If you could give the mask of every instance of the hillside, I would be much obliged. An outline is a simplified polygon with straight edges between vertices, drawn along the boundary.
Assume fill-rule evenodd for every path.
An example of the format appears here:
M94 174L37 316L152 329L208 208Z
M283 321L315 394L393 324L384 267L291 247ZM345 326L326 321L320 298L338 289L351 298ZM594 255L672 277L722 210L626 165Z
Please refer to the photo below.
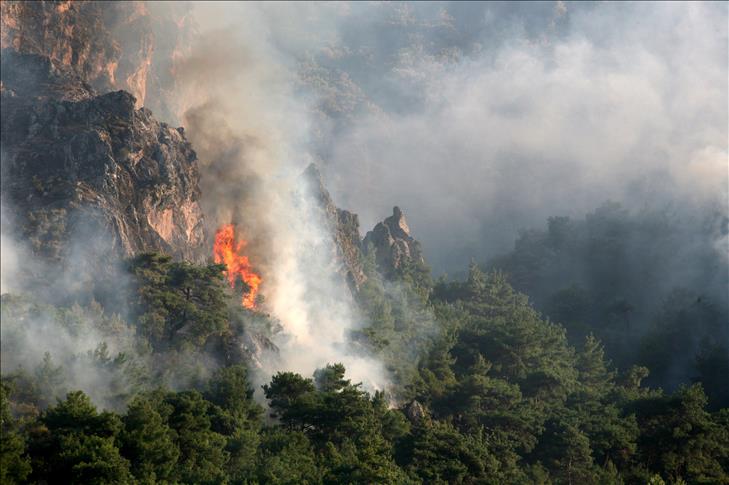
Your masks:
M475 171L454 182L462 146L436 144L438 136L462 131L470 141L478 123L442 127L441 133L416 117L427 114L432 92L414 90L425 78L454 75L450 67L478 65L482 49L466 4L306 5L214 5L168 2L2 1L0 102L3 289L0 298L0 484L69 484L729 484L729 301L729 268L721 245L729 231L722 207L686 218L694 210L630 210L614 202L588 208L578 217L549 217L546 227L521 231L508 252L454 270L455 279L432 272L429 241L458 240L454 250L513 237L499 226L447 232L474 214L497 210L507 220L523 198L539 199L545 181L530 178L533 194L515 189L499 204L487 208L458 199L475 187L482 192L522 169L518 159L505 171ZM505 25L541 48L560 41L569 5L492 5ZM368 159L370 153L398 152L398 143L385 142L371 152L346 132L359 126L422 146L427 153L405 150L408 168ZM322 50L289 59L282 52L314 49L313 30L339 15L346 18ZM506 103L496 110L514 121L530 110ZM396 196L427 202L405 206L383 194L393 184ZM338 204L365 197L373 207L348 210ZM481 106L476 101L452 108L466 119ZM350 12L384 8L361 24ZM557 56L590 56L584 44L579 52L556 48ZM475 6L483 22L492 22L487 4ZM225 30L221 8L240 24ZM516 29L509 16L533 19ZM460 87L441 86L456 100ZM514 91L525 81L512 71ZM441 172L438 191L426 187ZM414 65L425 59L425 74Z

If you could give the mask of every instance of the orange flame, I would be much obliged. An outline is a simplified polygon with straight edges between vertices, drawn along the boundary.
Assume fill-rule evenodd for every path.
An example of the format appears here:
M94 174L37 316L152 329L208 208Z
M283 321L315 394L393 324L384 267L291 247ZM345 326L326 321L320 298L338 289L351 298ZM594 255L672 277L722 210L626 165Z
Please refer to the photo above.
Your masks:
M240 253L247 243L244 239L236 243L235 236L235 230L233 224L226 224L219 228L216 233L213 251L215 264L224 264L226 268L225 274L231 287L234 288L237 279L239 278L248 285L249 291L242 298L242 305L248 309L254 309L259 286L262 282L262 278L252 270L248 257Z

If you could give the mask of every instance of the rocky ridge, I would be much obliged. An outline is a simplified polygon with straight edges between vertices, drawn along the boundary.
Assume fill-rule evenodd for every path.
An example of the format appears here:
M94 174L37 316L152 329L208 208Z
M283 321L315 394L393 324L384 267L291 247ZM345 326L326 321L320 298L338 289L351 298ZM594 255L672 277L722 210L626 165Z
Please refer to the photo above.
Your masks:
M25 239L31 242L34 252L54 260L63 259L72 238L90 238L96 235L111 235L112 246L120 256L128 256L144 251L162 251L179 258L200 260L204 238L198 188L199 176L195 153L184 136L184 132L157 121L146 108L135 109L136 99L128 92L118 91L100 95L72 69L47 57L35 54L23 54L5 48L2 53L2 152L3 198L18 215L18 225Z
M134 96L136 109L146 105L165 120L176 122L173 93L175 86L174 70L176 61L189 47L194 30L189 14L190 6L182 2L151 2L135 1L113 2L87 1L2 1L0 5L0 46L25 54L36 54L46 57L58 67L72 70L98 92L125 90Z
M396 206L393 210L393 215L376 225L372 231L368 232L362 242L363 252L374 251L378 270L386 277L393 277L397 271L403 269L408 263L425 264L420 243L410 235L410 229L400 208Z
M153 106L169 119L176 118L169 102L175 87L174 75L175 62L189 45L193 29L188 7L142 2L5 2L0 5L2 56L2 166L4 202L13 205L23 237L30 242L35 253L60 261L69 250L69 240L104 235L121 257L148 251L161 251L180 259L204 261L209 255L200 203L199 170L195 154L182 130L158 121L146 107ZM306 172L332 232L340 271L355 294L366 280L361 253L373 247L379 271L390 278L410 260L422 262L422 254L399 209L361 239L357 214L337 208L313 165Z
M340 272L345 278L352 291L356 292L366 280L361 258L361 246L358 215L336 207L328 191L324 185L321 174L315 164L310 164L305 171L304 175L314 196L324 212L325 218L334 239L338 259L340 263Z
M1 2L2 44L0 86L2 109L0 123L2 202L12 210L14 236L28 244L34 256L77 273L79 260L84 261L83 280L94 284L93 272L106 274L117 259L145 252L162 252L180 260L207 261L211 254L201 206L200 176L197 155L181 129L158 120L146 106L154 106L167 119L176 119L168 101L174 89L173 66L185 28L185 21L170 21L181 31L163 46L154 36L154 25L160 18L149 11L166 7L138 2ZM367 235L363 246L357 214L336 207L315 165L304 172L334 240L335 260L354 297L366 279L362 250L371 244L378 256L378 268L384 275L394 275L407 258L421 258L418 243L411 238L403 216L387 219ZM245 360L260 368L262 355L277 349L263 333L247 330L229 338L224 351L234 360Z
M338 208L334 203L323 182L321 174L316 166L312 164L306 170L304 175L308 180L313 193L323 210L334 240L337 252L336 256L340 263L340 273L343 274L353 293L356 293L367 278L364 270L363 257L370 251L374 252L377 271L387 278L396 278L399 272L410 264L424 265L425 263L420 243L410 235L410 230L404 215L398 206L393 208L393 215L380 222L361 239L358 216L352 212Z

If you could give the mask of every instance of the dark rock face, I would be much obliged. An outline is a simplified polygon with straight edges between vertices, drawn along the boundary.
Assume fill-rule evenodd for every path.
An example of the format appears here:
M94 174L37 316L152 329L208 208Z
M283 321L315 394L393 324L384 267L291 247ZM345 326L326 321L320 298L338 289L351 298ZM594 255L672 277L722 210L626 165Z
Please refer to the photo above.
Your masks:
M67 66L57 65L45 56L34 54L19 54L11 49L3 49L0 58L2 77L2 84L0 84L4 103L15 97L25 99L36 98L40 100L54 99L68 101L79 101L93 97L95 93L93 88L88 84L72 69Z
M66 256L69 241L101 233L110 240L100 247L109 245L120 255L128 256L143 251L162 251L178 258L201 260L207 257L196 156L181 130L157 121L142 104L161 110L168 119L175 118L169 102L175 87L174 62L189 44L193 30L186 7L170 3L120 2L3 2L0 6L2 33L2 74L0 85L2 96L2 151L3 199L18 216L17 225L36 253L58 260ZM362 264L362 250L372 244L379 271L390 277L409 261L422 262L422 254L399 210L367 234L363 246L356 214L337 208L323 185L318 170L313 165L305 171L335 241L337 263L354 294L366 279Z
M412 237L403 213L398 207L394 207L392 216L379 223L361 240L358 218L356 214L337 208L323 184L321 175L316 166L312 164L307 169L304 174L323 211L333 237L337 251L336 257L340 263L341 271L349 284L353 294L357 293L362 284L367 280L363 265L363 255L369 250L375 251L375 261L378 272L387 278L395 278L407 264L426 265L420 243Z
M10 2L2 2L1 11L2 34L0 38L3 48L10 48L21 53L42 55L52 61L57 65L72 69L97 88L108 90L114 88L115 72L121 52L119 45L113 41L105 25L100 5L93 3L51 2L44 1L34 2Z
M170 109L175 82L173 75L175 58L189 47L193 29L189 14L190 6L182 2L165 2L149 3L138 1L112 2L82 1L3 1L0 5L1 46L21 53L45 56L56 65L73 71L101 93L123 89L129 92L136 98L136 107L146 106L166 120L175 121L175 109Z
M409 421L414 424L419 424L424 421L428 419L428 412L417 400L413 400L410 404L405 407L405 414Z
M340 262L341 272L344 276L354 294L366 279L362 265L361 256L360 237L358 216L348 211L337 208L333 202L329 193L323 185L321 174L315 165L311 164L305 171L304 176L307 180L314 195L320 204L325 214L325 218L332 233L337 251L337 256Z
M393 207L393 215L376 225L373 230L367 233L361 246L365 252L370 250L375 251L375 260L379 271L386 276L391 276L408 263L425 264L420 243L410 236L410 231L402 211L397 207Z
M144 251L162 251L179 258L200 260L205 239L199 203L199 177L196 156L181 130L156 121L148 109L135 109L136 100L130 93L120 91L97 95L76 70L37 54L21 54L4 48L2 55L2 123L1 127L3 198L17 214L17 225L36 253L57 260L66 257L69 240L100 234L110 237L115 254L127 256Z

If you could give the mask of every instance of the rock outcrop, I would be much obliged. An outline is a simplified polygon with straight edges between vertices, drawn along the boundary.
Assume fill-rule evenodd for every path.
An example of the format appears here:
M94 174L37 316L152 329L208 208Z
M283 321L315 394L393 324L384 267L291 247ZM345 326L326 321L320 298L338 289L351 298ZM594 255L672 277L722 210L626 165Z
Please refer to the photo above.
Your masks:
M362 265L361 256L361 246L358 215L348 211L337 208L323 183L321 175L317 167L311 163L304 173L311 190L325 214L325 218L333 237L340 266L340 271L344 276L354 294L366 279Z
M420 404L417 400L413 400L405 407L404 411L405 415L410 422L415 425L421 424L429 419L428 412L424 406Z
M166 120L177 122L175 110L170 107L175 83L173 73L176 59L188 48L194 29L189 16L190 6L182 2L148 2L136 1L114 2L82 1L2 1L0 5L0 46L25 54L36 54L49 58L56 66L73 70L98 92L126 90L134 96L137 108L145 106Z
M68 254L70 241L87 242L97 236L110 237L112 246L119 255L127 256L143 251L162 251L179 258L198 260L205 240L199 202L199 177L196 157L181 128L176 129L155 120L150 111L144 108L136 109L135 97L123 90L97 95L92 86L73 67L39 54L25 54L4 48L2 55L1 95L2 190L4 203L9 204L17 215L16 225L33 247L34 252L50 259L62 259Z
M410 229L402 212L399 207L393 207L393 215L376 225L373 230L367 233L362 243L362 248L364 252L374 251L378 270L386 277L391 277L408 264L413 263L421 265L425 263L420 244L410 234Z
M254 368L263 369L264 367L263 359L268 355L277 355L279 351L278 347L267 337L260 333L247 331L233 340L234 346L241 354L237 361L245 361L250 363Z
M314 195L323 211L335 244L340 271L345 277L355 297L361 286L368 278L364 270L363 256L373 250L377 272L388 278L396 278L407 265L426 267L420 243L410 235L410 229L402 212L399 207L393 207L393 215L380 222L361 240L358 217L355 213L337 208L322 181L321 173L313 163L306 170L304 174Z

